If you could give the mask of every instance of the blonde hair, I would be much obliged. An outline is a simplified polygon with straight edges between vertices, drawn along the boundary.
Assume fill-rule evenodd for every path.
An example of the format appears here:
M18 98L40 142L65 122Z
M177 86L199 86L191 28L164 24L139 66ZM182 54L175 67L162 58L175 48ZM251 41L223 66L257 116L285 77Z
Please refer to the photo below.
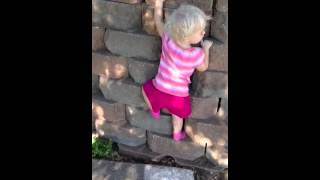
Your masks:
M200 28L204 29L206 25L206 21L210 19L211 19L211 17L206 15L202 10L197 7L190 5L182 5L172 13L169 17L165 23L164 30L168 33L170 37L176 41L181 41L190 36L194 33Z

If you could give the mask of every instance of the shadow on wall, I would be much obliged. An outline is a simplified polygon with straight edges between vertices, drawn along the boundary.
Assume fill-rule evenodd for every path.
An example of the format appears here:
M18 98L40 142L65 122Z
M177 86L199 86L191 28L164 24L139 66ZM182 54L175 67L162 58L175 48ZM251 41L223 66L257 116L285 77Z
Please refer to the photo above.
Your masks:
M98 24L102 22L109 22L107 23L112 24L115 22L110 14L106 14L106 10L101 8L106 7L106 3L100 0L92 0L92 8L93 18L92 16L93 23L98 23ZM106 20L103 20L104 18ZM101 19L102 17L103 19Z

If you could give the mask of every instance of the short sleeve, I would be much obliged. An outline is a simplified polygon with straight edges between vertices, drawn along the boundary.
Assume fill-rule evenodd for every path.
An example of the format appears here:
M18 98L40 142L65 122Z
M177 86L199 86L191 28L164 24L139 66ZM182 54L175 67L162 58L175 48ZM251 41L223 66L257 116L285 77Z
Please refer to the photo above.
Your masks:
M162 39L162 43L167 42L169 37L168 36L168 35L164 30L162 36L161 34Z
M196 54L195 57L195 62L194 60L195 64L195 68L203 64L205 61L204 62L205 57L205 53L203 49L201 48L197 48L196 51L198 51L194 54Z

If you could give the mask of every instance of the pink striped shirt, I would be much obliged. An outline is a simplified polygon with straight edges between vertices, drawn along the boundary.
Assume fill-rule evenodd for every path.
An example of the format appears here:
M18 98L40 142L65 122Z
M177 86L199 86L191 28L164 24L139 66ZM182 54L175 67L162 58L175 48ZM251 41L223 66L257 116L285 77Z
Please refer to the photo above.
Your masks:
M153 81L154 86L159 90L166 93L176 96L185 97L189 95L189 87L188 87L191 82L190 77L193 73L196 67L204 63L204 59L205 55L202 48L194 47L186 49L181 48L173 42L165 32L162 36L162 51L161 55L159 68L154 80Z

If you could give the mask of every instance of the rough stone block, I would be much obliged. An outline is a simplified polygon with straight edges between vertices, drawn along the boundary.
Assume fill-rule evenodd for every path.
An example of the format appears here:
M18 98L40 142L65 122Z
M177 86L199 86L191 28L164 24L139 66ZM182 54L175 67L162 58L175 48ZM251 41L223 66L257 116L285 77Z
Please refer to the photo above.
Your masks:
M125 116L125 105L117 102L109 101L105 99L104 99L102 95L96 95L92 97L92 105L93 107L92 112L96 119L99 120L111 122L121 121L125 121L126 117Z
M123 3L132 4L138 4L143 2L143 0L111 0L111 1Z
M217 0L216 7L215 7L218 11L223 12L228 12L228 0Z
M99 87L99 76L94 74L92 74L92 94L98 94L96 93L100 92Z
M212 70L224 72L228 72L228 46L227 44L223 44L217 41L214 41L212 47L210 48L209 55L209 65L208 70Z
M182 159L191 160L191 161L196 159L204 155L204 147L201 146L194 143L188 139L186 139L182 141L177 142L175 141L170 137L165 136L149 132L148 133L147 141L150 149L155 152L166 155L169 155L173 157L177 157Z
M154 10L152 6L149 6L145 4L143 4L142 17L143 30L148 33L148 34L153 35L159 36L154 19Z
M217 147L211 146L213 147L207 148L206 155L207 159L213 163L214 163L225 168L229 167L228 166L228 150L226 148L222 147Z
M160 119L158 120L152 118L150 114L150 113L138 108L131 106L127 105L126 107L126 111L127 119L131 125L150 131L155 132L160 134L171 135L172 133L172 127L171 116L161 115Z
M212 147L210 146L216 145L223 146L227 144L228 138L228 129L226 125L220 120L216 119L198 120L192 119L188 119L186 123L186 127L185 128L186 132L193 142L200 145L204 147L207 145L207 147Z
M217 111L219 100L219 98L217 97L203 98L193 97L191 98L192 104L192 113L190 117L190 118L201 119L206 119L211 118L217 116Z
M145 107L146 105L143 99L142 93L141 90L141 86L138 85L131 80L127 79L123 80L107 80L103 77L100 77L100 82L99 86L104 96L107 100L111 100L116 101L120 103L131 105L139 107Z
M138 146L142 145L146 143L146 131L142 129L133 127L130 125L117 124L113 123L106 123L108 122L101 124L96 124L96 129L98 134L103 137L112 139L115 142L129 146Z
M145 59L152 61L157 61L160 59L161 41L159 37L147 35L148 34L140 34L124 32L112 30L108 30L108 36L106 36L105 41L106 46L108 50L112 52L114 54L120 55L126 57L133 57Z
M134 32L141 30L141 19L142 9L141 4L129 4L109 1L103 0L92 0L92 17L93 25L95 26L108 27L114 29L127 31Z
M221 12L216 10L214 14L213 18L211 22L211 36L223 43L229 44L228 43L228 13Z
M94 27L93 25L92 30L92 50L95 51L105 49L104 41L105 29L106 28L98 27Z
M219 72L213 72L207 71L205 72L196 72L193 78L193 82L194 82L192 85L195 92L194 91L195 96L205 98L213 96L218 97L226 97L227 95L228 87L227 89L228 83L228 75L227 73Z
M129 73L130 75L136 83L142 84L148 80L154 78L158 70L158 67L159 65L160 64L147 61L144 61L133 60L129 61Z
M112 55L107 53L93 52L92 55L92 72L97 75L103 75L108 78L113 79L122 79L128 77L128 58Z

